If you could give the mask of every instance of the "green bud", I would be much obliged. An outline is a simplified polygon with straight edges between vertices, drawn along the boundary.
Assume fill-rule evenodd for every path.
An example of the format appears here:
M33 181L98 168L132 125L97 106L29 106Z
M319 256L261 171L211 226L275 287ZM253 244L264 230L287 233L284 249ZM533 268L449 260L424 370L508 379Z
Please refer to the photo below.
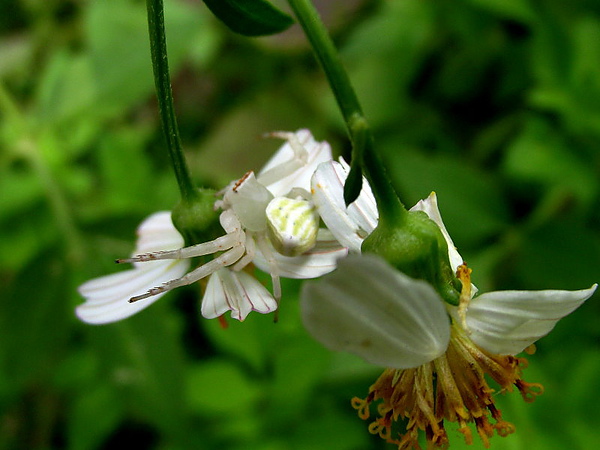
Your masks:
M456 278L450 265L447 245L443 235L437 224L429 218L424 211L411 211L404 216L400 223L395 223L391 225L381 221L378 226L365 240L362 245L362 252L378 254L400 271L414 278L429 281L446 302L458 305L460 293L460 283Z
M176 228L184 237L187 245L192 245L214 239L224 233L220 227L219 220L219 212L214 210L214 204L216 199L215 195L216 191L209 189L198 189L198 194L193 201L185 202L181 201L172 209L172 220Z

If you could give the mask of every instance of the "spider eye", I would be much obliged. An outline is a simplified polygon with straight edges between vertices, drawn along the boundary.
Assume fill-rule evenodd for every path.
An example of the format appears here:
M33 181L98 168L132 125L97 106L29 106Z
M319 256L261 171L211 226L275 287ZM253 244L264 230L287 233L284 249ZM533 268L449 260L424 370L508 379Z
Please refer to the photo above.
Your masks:
M276 197L267 205L266 212L269 236L273 245L278 252L285 256L297 256L313 248L316 242L317 234L319 227L319 218L313 205L306 200L294 199L283 197Z

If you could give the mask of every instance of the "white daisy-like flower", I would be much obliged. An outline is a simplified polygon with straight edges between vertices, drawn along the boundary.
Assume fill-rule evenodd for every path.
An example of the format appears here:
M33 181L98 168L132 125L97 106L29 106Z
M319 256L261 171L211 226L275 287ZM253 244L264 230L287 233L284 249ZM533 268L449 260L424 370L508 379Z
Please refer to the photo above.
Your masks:
M153 244L136 248L134 256L118 261L134 263L134 270L93 280L82 285L80 291L87 301L77 309L78 316L84 321L92 323L107 323L127 317L146 307L167 291L210 277L200 310L205 318L215 318L230 310L233 318L244 320L250 311L266 313L276 310L281 296L279 277L300 278L313 278L329 272L335 268L337 259L346 255L348 250L337 242L326 229L319 229L319 218L309 193L311 177L318 165L331 159L331 151L327 142L316 142L308 130L300 130L295 133L278 132L271 135L288 141L276 153L257 176L251 171L219 193L223 198L215 202L215 209L221 209L220 222L226 234L211 241L183 248L183 240L169 219L162 215L162 232L176 240L155 245L145 232L147 227L139 227L140 240ZM241 271L251 262L270 274L273 282L273 295L253 277ZM213 259L186 274L189 258L216 254ZM144 266L163 268L177 267L177 271L162 271L155 279ZM104 306L94 317L81 312L100 302ZM101 313L110 310L112 314Z
M477 432L486 446L494 431L503 436L512 433L515 426L505 421L497 408L486 375L495 381L502 391L510 391L516 386L526 401L531 401L544 390L541 385L526 383L521 377L521 370L526 363L524 358L513 356L526 349L551 331L559 320L576 309L595 292L597 285L578 291L555 290L537 291L498 291L475 296L476 291L470 280L470 271L462 261L441 219L434 193L429 198L418 203L413 209L424 211L438 224L447 241L450 261L463 285L459 307L447 304L430 284L410 277L396 270L380 257L373 255L352 255L340 262L338 270L315 282L305 284L300 298L304 324L312 335L330 349L352 352L372 363L388 368L371 388L366 399L354 398L352 403L362 419L369 419L370 404L379 400L378 416L369 426L370 432L398 445L399 449L418 447L419 430L424 431L430 447L443 447L449 443L443 421L456 421L468 444L473 440L468 423L475 423ZM402 418L407 419L406 429L397 436L391 428Z

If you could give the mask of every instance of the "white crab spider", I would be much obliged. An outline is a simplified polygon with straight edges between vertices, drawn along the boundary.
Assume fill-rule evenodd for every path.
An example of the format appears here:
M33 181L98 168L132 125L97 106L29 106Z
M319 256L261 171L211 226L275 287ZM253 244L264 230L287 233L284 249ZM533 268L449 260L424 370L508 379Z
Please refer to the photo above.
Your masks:
M142 262L163 259L180 259L198 257L220 252L224 253L180 278L151 289L146 293L130 298L131 303L183 286L191 284L213 273L223 267L231 266L234 271L243 270L254 258L256 245L260 249L266 259L272 279L274 296L277 302L281 299L281 291L278 266L270 245L265 239L270 239L273 248L284 256L297 256L313 248L316 244L319 225L319 219L311 202L305 199L309 194L298 189L291 190L300 198L274 197L265 187L256 180L253 172L249 172L226 192L222 201L217 202L217 207L225 209L220 216L220 223L227 234L208 242L170 251L162 251L144 254L117 261L121 263L130 262Z
M162 259L183 259L223 252L218 256L182 277L152 288L145 293L132 297L129 301L134 302L160 294L181 286L188 285L208 276L221 269L228 267L237 273L254 260L258 251L259 267L271 274L273 295L277 304L281 297L280 278L281 274L280 265L285 265L284 276L296 278L311 278L334 270L336 259L345 255L348 250L338 245L332 246L332 237L325 233L319 234L319 218L309 195L310 178L319 163L331 159L331 154L328 145L316 143L308 131L302 130L296 133L275 132L269 135L287 140L288 144L280 149L257 178L253 172L249 172L219 193L224 197L215 202L215 209L223 209L219 220L227 234L209 242L174 250L148 253L121 260L117 262L141 262ZM310 251L318 244L318 236L322 236L323 245L311 255Z

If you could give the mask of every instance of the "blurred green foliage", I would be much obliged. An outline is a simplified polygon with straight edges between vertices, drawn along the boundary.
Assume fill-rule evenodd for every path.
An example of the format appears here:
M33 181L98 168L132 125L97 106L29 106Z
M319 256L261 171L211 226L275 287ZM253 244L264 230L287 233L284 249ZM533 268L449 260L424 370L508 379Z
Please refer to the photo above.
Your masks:
M0 449L98 449L136 442L136 448L242 449L246 450L387 448L350 409L349 398L363 395L381 371L348 355L332 354L310 339L300 324L297 301L298 282L286 282L279 323L254 313L242 324L230 320L228 329L199 317L199 286L179 290L137 316L117 324L95 327L77 322L72 309L82 301L75 287L89 278L116 271L112 261L132 251L135 227L147 214L172 207L179 199L157 121L143 1L22 0L0 3L0 219ZM323 0L318 3L338 43L392 178L407 206L435 190L447 225L481 289L585 288L600 280L600 3L595 0ZM218 188L250 169L258 169L279 143L260 138L263 132L309 127L318 139L328 139L338 153L347 155L349 145L330 92L297 27L270 38L248 39L230 33L199 1L166 0L166 21L176 105L192 171L199 185ZM491 440L495 449L593 448L597 444L600 412L595 398L600 372L600 310L597 294L540 342L524 378L545 384L546 394L529 406L516 394L499 397L505 417L517 425L517 434ZM450 427L453 448L466 448L459 434Z

